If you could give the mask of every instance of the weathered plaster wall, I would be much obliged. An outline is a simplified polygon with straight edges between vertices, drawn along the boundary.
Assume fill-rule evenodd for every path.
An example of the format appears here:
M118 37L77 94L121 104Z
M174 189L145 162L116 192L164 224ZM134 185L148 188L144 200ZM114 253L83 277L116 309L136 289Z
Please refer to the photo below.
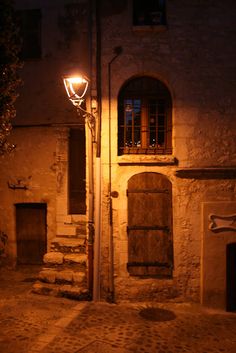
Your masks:
M11 262L15 262L16 256L16 242L15 219L15 203L47 203L47 231L48 241L55 236L56 224L56 174L58 165L56 159L56 135L54 129L42 128L17 128L12 131L11 139L17 146L14 152L1 158L0 189L0 197L1 201L0 208L0 228L8 236L7 249L7 253ZM13 189L9 188L8 183L12 185L19 185L26 186L27 189Z
M234 96L236 81L233 73L236 68L236 52L234 42L234 24L235 2L229 1L230 7L219 1L215 2L191 1L167 1L167 28L163 31L135 31L132 27L132 10L131 1L125 1L119 10L106 7L107 11L102 20L102 90L103 94L102 117L102 126L103 189L102 283L104 294L110 296L107 292L109 273L109 229L107 224L109 209L108 205L109 161L109 125L108 78L107 74L108 64L114 56L113 47L122 46L123 52L111 65L111 138L112 148L111 153L112 189L119 192L119 197L113 200L113 222L115 277L115 296L119 299L157 299L176 297L199 301L200 296L201 231L202 227L201 208L202 202L235 200L235 180L208 180L180 179L175 176L175 170L180 167L230 166L236 163L236 146L235 142L236 122L235 117L236 109ZM126 269L127 257L127 201L126 192L128 180L132 175L146 171L157 172L167 176L173 184L174 275L172 280L140 280L130 277ZM162 162L165 157L151 156L117 156L117 97L122 86L128 79L141 75L150 75L159 79L165 83L171 92L173 107L173 159L167 157L165 163L161 166L141 165L141 162ZM125 161L130 163L122 166L117 163ZM172 165L175 157L177 164Z
M63 84L62 76L67 75L80 70L88 75L90 63L89 59L88 5L86 1L77 1L69 2L65 0L52 1L36 0L15 0L15 10L41 9L41 35L42 57L36 60L25 60L23 68L20 72L23 82L16 104L17 115L13 122L13 131L11 139L18 146L14 153L1 158L0 163L2 173L0 178L1 210L0 230L4 230L9 239L7 250L10 258L15 260L16 254L16 241L14 204L18 202L46 202L48 207L47 212L47 241L48 251L50 247L50 241L57 235L74 235L77 229L73 222L82 221L79 217L68 215L68 140L69 128L84 123L84 119L79 119L75 108L68 99ZM7 187L7 181L12 179L14 183L19 179L28 185L28 190L12 190ZM82 217L83 222L86 217Z
M23 81L23 85L20 91L20 95L16 105L17 111L17 117L14 124L25 124L47 123L74 122L77 120L76 111L67 98L64 87L62 77L75 72L82 71L89 77L89 57L88 53L89 37L87 23L87 16L88 14L86 2L77 1L69 2L65 0L51 1L35 0L31 1L23 0L15 1L15 6L17 10L35 9L41 9L42 32L41 36L42 48L42 58L35 60L26 60L21 74ZM73 4L73 8L68 8L68 3ZM27 109L24 108L27 101Z

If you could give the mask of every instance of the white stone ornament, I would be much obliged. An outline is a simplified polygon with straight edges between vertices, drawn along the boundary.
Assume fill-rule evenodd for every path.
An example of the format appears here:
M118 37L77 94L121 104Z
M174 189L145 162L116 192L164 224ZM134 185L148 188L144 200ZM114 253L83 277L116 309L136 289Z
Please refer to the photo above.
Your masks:
M214 231L212 232L229 231L236 231L236 214L228 215L220 215L210 214L209 217L210 224L209 225L209 230Z

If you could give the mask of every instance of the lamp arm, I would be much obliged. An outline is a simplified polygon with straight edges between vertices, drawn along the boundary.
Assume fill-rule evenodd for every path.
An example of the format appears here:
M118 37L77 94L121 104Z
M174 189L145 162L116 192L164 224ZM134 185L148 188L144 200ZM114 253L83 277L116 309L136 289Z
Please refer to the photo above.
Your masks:
M95 136L96 120L96 116L91 113L83 109L81 106L77 105L77 110L83 113L83 117L84 117L86 122L88 126L91 131L93 138L93 142L95 142Z

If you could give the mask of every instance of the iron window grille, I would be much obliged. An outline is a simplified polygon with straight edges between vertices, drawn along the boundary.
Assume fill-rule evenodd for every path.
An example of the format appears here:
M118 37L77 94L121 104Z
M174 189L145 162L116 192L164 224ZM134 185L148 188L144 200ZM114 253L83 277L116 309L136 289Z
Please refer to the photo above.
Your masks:
M122 90L119 96L119 109L118 118L119 122L118 151L118 155L127 154L172 154L172 146L171 103L171 98L168 89L158 80L148 77L142 77L130 81Z

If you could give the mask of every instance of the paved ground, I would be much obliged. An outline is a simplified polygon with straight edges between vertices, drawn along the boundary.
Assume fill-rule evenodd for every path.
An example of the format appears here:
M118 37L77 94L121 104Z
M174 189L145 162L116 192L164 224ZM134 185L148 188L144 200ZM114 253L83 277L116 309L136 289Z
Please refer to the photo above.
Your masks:
M19 271L0 271L0 353L150 353L185 353L189 352L200 353L236 353L236 313L227 313L218 311L202 309L198 305L168 303L162 304L154 303L116 304L85 302L78 302L62 298L56 298L40 296L29 292L37 270L23 268Z

